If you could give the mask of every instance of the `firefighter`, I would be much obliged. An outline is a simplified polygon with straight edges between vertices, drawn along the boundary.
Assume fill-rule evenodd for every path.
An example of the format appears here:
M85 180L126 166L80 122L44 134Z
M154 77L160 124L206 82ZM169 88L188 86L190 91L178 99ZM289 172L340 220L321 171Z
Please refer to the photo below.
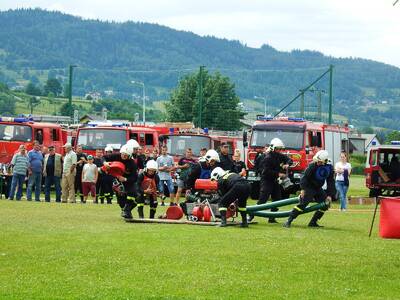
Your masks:
M132 154L131 147L124 145L120 148L120 153L110 154L104 156L105 161L103 165L107 168L110 168L109 162L117 161L122 162L125 166L125 173L117 178L121 184L117 189L117 201L122 210L121 216L128 219L132 219L132 215L131 211L137 204L135 199L136 195L136 183L138 174L137 173L137 166L135 162L131 157Z
M284 149L285 147L282 141L278 138L271 139L271 141L267 150L264 158L261 163L260 186L260 195L257 204L258 205L266 203L270 196L272 198L272 202L277 201L282 199L281 187L278 182L278 178L283 178L287 175L282 170L287 170L289 166L292 162L289 157L279 152L279 150ZM267 221L270 223L277 223L276 219L272 217ZM249 216L249 222L255 217L253 216ZM272 208L271 211L278 211L278 208Z
M211 172L216 166L220 161L220 159L219 155L216 150L211 149L207 151L205 156L201 157L198 164L194 165L189 175L188 174L187 185L187 190L189 191L194 188L195 183L196 179L209 179L211 176Z
M154 219L158 203L157 202L157 188L159 184L160 179L157 173L158 166L157 162L153 160L149 160L146 164L144 171L138 175L137 185L138 197L138 212L139 218L144 218L144 211L143 213L144 208L145 200L149 200L150 210L150 219Z
M105 173L99 173L99 180L100 182L99 187L99 191L98 191L100 202L103 204L105 200L107 204L112 204L113 194L114 196L113 185L114 178L110 175ZM112 146L106 146L104 150L105 155L109 155L113 153L113 149ZM102 158L103 163L104 162L104 158Z
M241 216L242 220L241 227L248 227L247 219L246 214L246 210L247 200L250 194L250 186L246 179L242 177L238 174L225 171L222 168L218 167L212 171L211 176L211 180L217 180L218 186L218 191L221 196L218 204L221 217L221 222L220 226L225 228L226 224L226 215L228 207L237 200L238 210Z
M319 150L313 158L313 162L309 164L302 177L300 183L301 190L300 195L300 203L294 207L288 219L283 226L289 228L292 222L307 206L311 202L315 202L320 203L325 201L330 202L334 197L336 192L335 188L334 173L334 168L329 162L329 153L325 150ZM310 227L322 227L316 222L324 216L324 212L328 209L328 205L326 208L315 212L308 225ZM326 192L322 189L326 181L327 187Z
M82 147L82 145L78 145L76 148L76 153L77 159L76 170L75 183L74 181L76 196L79 196L80 198L81 203L86 203L83 196L82 182L81 178L83 169L85 163L87 163L87 154L83 152Z
M139 153L139 149L141 149L141 147L136 140L132 139L129 139L126 144L130 149L132 152L131 158L132 156L132 158L135 162L137 166L138 170L143 170L145 166L144 159L144 157Z

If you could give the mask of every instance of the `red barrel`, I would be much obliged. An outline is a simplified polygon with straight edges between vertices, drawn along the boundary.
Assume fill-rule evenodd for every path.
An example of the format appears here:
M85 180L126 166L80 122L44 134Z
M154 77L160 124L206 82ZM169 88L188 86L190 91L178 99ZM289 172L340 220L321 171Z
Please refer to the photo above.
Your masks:
M400 239L400 197L388 197L381 199L380 218L380 236L383 238L395 238Z

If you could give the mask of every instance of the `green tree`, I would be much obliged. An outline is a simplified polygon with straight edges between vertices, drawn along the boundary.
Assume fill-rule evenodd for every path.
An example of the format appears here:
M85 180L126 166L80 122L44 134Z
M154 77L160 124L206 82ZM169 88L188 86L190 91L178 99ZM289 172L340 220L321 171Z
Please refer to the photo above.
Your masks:
M400 141L400 131L394 130L392 131L388 134L386 136L385 142L386 144L390 144L391 141Z
M73 116L74 111L77 107L73 104L71 105L67 102L62 105L60 109L60 115L65 116Z
M44 87L44 94L46 95L51 92L52 93L56 96L60 95L62 91L62 87L59 81L55 78L51 78L49 79L48 79Z
M30 97L29 101L28 106L30 109L30 113L33 114L33 110L36 106L40 104L40 97L34 96L35 97Z
M32 82L31 83L30 81L26 87L25 92L30 95L36 96L40 96L42 94L41 89Z
M236 94L234 84L231 83L229 78L218 73L211 75L204 70L201 77L200 71L196 73L186 76L178 83L178 87L173 91L170 98L170 102L166 104L167 120L178 122L185 122L192 121L197 127L200 122L199 118L200 112L199 101L201 91L203 93L203 100L201 110L202 127L206 127L214 129L227 130L236 130L240 128L240 118L244 115L238 108L239 98ZM199 83L202 80L203 91L199 90Z
M15 100L13 96L1 93L0 94L0 113L4 115L14 115L15 113Z

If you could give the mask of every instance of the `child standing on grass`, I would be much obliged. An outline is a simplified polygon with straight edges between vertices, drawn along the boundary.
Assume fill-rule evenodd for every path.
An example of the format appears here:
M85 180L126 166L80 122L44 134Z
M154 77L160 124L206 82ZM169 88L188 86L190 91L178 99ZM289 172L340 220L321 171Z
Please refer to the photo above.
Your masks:
M89 191L90 193L92 198L95 199L96 195L96 184L98 177L98 171L97 166L93 163L94 159L92 155L87 156L88 163L84 165L82 173L82 186L84 199L84 203L86 203L88 197Z

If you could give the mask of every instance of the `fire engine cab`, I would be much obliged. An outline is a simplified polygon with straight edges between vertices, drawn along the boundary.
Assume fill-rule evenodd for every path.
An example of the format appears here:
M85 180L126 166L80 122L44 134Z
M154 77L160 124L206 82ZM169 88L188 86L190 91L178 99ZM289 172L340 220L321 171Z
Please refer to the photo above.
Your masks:
M107 146L112 146L114 150L119 150L121 146L131 139L135 139L142 148L147 148L151 150L155 147L158 147L159 136L157 130L143 126L132 126L128 123L118 122L119 123L111 122L106 123L90 123L85 127L79 128L77 134L76 145L82 145L83 150L87 153L94 155L96 150L99 149L103 150Z
M259 195L259 187L260 175L255 168L255 162L256 156L263 151L273 138L278 138L283 141L285 148L282 152L290 157L293 163L288 173L291 185L283 187L284 196L299 190L299 182L303 172L311 161L315 153L323 148L328 151L333 164L339 160L341 151L348 152L348 137L349 131L348 127L342 127L338 125L330 125L318 122L307 121L302 118L293 118L287 117L273 118L262 116L258 116L256 121L251 129L249 140L247 142L247 132L243 137L244 146L247 147L247 159L248 175L247 180L251 182L252 189L251 193L252 199L258 199ZM286 187L289 190L285 193Z
M366 177L366 185L370 190L370 197L373 197L381 195L385 193L390 194L398 194L400 191L400 165L399 161L400 157L400 141L392 141L391 145L384 145L374 146L369 149L367 155L365 171Z
M33 148L33 141L37 140L45 146L54 145L58 153L62 153L62 147L66 140L66 132L64 132L59 124L35 122L32 119L23 117L0 117L0 163L9 163L21 144L25 144L25 146L28 151Z

